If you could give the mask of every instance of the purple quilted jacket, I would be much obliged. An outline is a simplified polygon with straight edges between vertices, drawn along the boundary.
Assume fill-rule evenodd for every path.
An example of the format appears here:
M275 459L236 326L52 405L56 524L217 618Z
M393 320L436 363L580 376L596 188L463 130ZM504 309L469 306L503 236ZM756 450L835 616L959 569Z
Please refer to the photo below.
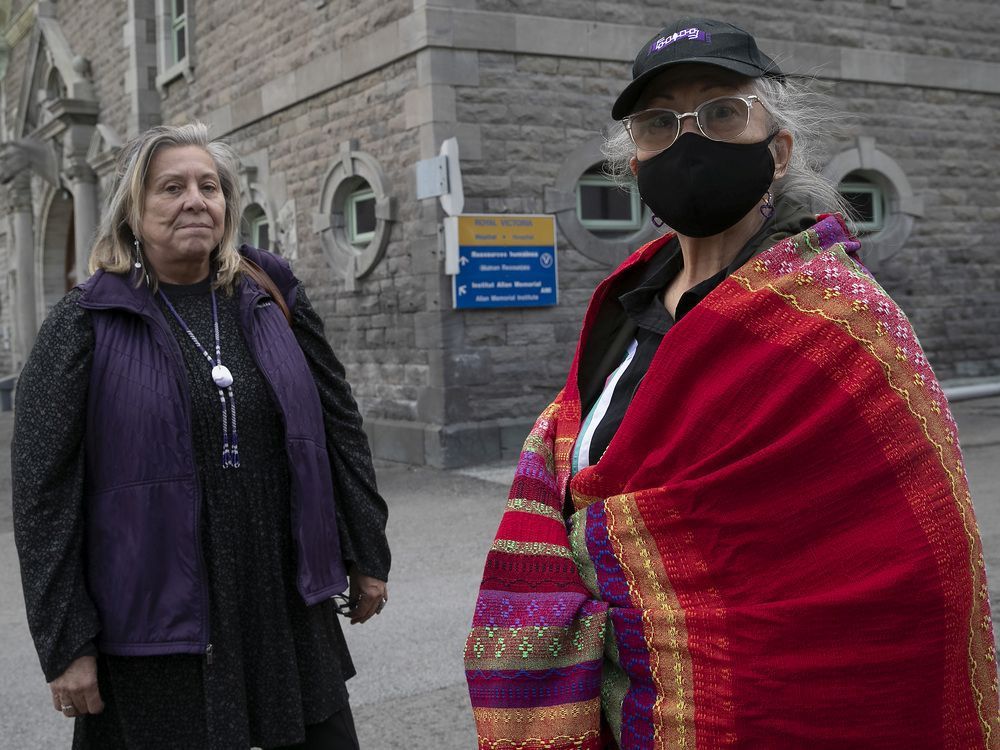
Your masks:
M209 641L207 577L200 542L201 492L193 453L188 383L179 345L146 285L137 288L126 277L98 272L84 284L79 304L90 311L96 338L89 393L86 438L86 550L89 588L101 620L98 647L107 654L138 655L205 652ZM347 581L340 551L331 474L319 395L305 357L277 304L260 305L266 293L246 277L239 288L241 326L252 353L282 415L292 487L292 528L297 554L297 587L306 604L315 604L347 589ZM297 283L288 266L274 256L245 247L241 249L263 266L292 307Z

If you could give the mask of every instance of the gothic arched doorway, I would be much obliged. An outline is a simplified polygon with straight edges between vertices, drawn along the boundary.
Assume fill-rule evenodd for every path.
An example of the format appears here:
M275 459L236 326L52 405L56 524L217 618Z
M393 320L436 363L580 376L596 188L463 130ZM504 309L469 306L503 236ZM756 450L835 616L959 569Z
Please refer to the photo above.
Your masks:
M58 189L50 201L43 225L42 266L41 273L42 283L43 317L76 282L73 204L71 195L64 189Z

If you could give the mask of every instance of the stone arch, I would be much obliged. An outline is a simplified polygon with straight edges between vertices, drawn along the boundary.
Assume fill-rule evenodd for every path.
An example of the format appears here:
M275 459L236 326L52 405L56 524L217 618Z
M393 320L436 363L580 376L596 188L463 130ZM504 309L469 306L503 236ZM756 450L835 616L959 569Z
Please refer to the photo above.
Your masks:
M857 138L855 145L834 156L823 170L823 175L836 185L852 173L859 174L883 190L886 200L886 214L884 226L881 230L865 237L862 243L862 259L871 270L876 270L880 262L892 257L903 247L911 232L916 218L924 215L923 198L915 194L904 171L897 162L875 146L875 138L862 136Z
M258 199L256 200L244 200L242 210L240 225L240 240L251 244L255 244L262 249L281 254L272 241L270 235L274 225L272 214L268 212L266 200ZM267 224L268 230L267 242L256 241L251 236L254 223L262 219Z
M43 318L47 313L77 281L77 271L75 267L74 218L74 204L71 194L63 188L50 189L42 204L41 220L39 224L36 277L39 282L39 319Z
M23 79L18 110L18 118L14 130L16 137L21 138L30 136L33 130L41 124L39 116L40 96L50 107L53 102L67 100L97 103L96 94L92 83L89 78L90 64L86 59L75 55L55 15L55 8L50 8L44 12L39 9L29 45L28 59L29 63ZM61 99L51 98L61 93Z
M297 233L294 199L287 198L287 187L283 175L271 178L268 151L264 150L242 156L243 163L240 170L241 236L245 235L247 219L265 217L268 227L268 251L292 261L297 261Z
M67 98L68 91L61 75L56 67L52 66L47 73L45 81L45 90L47 98L55 100Z

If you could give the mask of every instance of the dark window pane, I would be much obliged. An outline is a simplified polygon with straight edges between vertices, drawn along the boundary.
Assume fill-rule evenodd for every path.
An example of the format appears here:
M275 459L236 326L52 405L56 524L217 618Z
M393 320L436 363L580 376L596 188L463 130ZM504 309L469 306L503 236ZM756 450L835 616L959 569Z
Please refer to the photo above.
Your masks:
M628 221L633 220L631 195L617 188L613 187L605 190L605 210L608 219Z
M183 28L175 31L176 39L176 61L178 62L186 58L186 32Z
M185 0L175 0L175 7L174 18L179 17L185 13Z
M355 202L355 233L358 235L373 232L376 228L375 205L375 198L373 197Z
M269 223L264 222L257 225L257 245L260 249L269 250Z
M631 195L613 186L585 185L580 186L580 192L581 220L600 220L633 221Z
M582 185L579 187L580 195L580 218L583 220L599 219L601 210L601 194L602 188L589 185Z
M875 219L875 195L870 192L855 192L848 190L842 192L844 197L854 210L859 220L863 222L873 222Z

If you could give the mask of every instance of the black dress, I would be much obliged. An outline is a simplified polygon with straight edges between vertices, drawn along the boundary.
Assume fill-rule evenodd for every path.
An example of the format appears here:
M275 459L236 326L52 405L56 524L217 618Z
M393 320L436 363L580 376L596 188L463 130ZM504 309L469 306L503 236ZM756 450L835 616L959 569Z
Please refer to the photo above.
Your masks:
M202 544L209 582L212 657L185 655L138 657L98 655L98 683L107 708L102 714L77 718L73 748L240 748L281 746L303 741L305 725L321 722L348 704L345 681L355 673L332 601L307 608L295 587L295 552L290 530L290 481L280 417L239 328L238 297L217 293L222 360L234 374L241 468L222 469L222 411L207 361L167 310L163 309L182 350L191 388L193 441L203 495ZM91 652L96 620L82 583L83 414L86 409L92 333L88 313L76 304L80 292L72 291L57 305L43 326L18 386L14 448L14 514L29 621L46 676L52 680L77 654ZM321 323L300 286L292 325L319 387L336 487L343 557L366 574L386 580L390 556L384 534L387 507L377 491L367 441L342 368L325 339ZM162 285L162 289L205 348L215 354L208 280L191 286ZM60 475L57 492L45 477ZM32 519L45 515L44 527Z

